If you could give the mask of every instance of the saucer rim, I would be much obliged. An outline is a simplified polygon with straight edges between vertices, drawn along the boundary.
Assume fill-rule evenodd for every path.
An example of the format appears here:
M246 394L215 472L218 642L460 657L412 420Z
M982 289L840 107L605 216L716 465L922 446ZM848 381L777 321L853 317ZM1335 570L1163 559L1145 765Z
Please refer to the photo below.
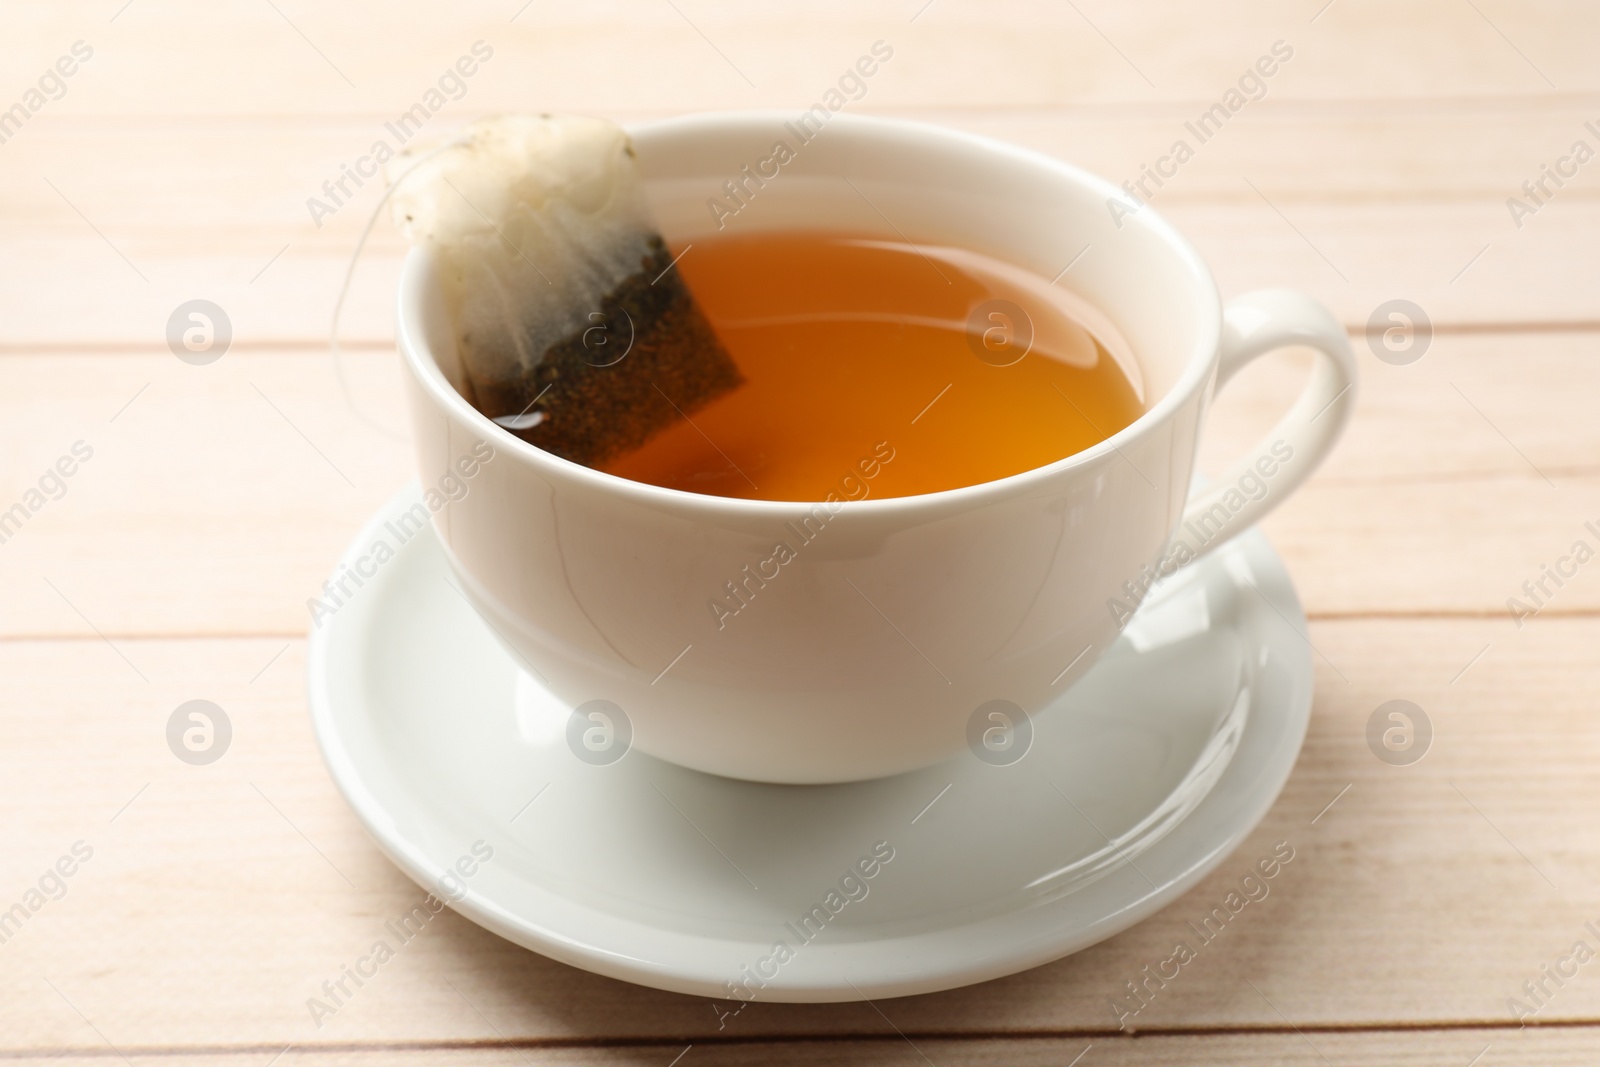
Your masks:
M983 920L894 937L829 946L831 956L869 955L961 934L980 940L984 928L1025 914L1038 921L1029 942L1001 953L978 951L938 969L911 968L901 973L875 959L877 975L830 980L825 977L763 988L760 1001L814 1003L872 1000L937 992L1012 975L1071 955L1132 927L1173 902L1219 866L1259 824L1276 801L1297 760L1310 722L1313 660L1304 638L1306 618L1284 563L1258 528L1251 528L1223 549L1247 552L1251 566L1261 571L1256 588L1301 640L1283 648L1293 688L1286 705L1266 709L1279 720L1279 738L1256 769L1243 769L1237 752L1206 797L1151 850L1186 836L1206 841L1202 854L1110 913L1087 921L1050 922L1051 911L1070 907L1071 896ZM447 871L431 860L424 846L406 838L366 781L337 727L340 716L333 710L329 650L342 618L349 627L360 614L339 612L324 625L314 624L308 638L307 703L318 748L336 788L380 851L416 884L432 892ZM512 911L469 885L461 897L444 903L479 926L532 952L602 976L676 993L728 999L720 977L592 944ZM421 497L420 483L413 478L360 528L336 566L348 566L362 554L388 518ZM1244 803L1224 827L1199 827L1196 816L1233 780L1249 772L1254 780L1242 787L1253 803ZM648 927L634 919L612 916L609 922L634 924L675 940L708 942L732 940ZM1223 566L1223 552L1198 560L1196 566ZM1253 708L1245 734L1263 729ZM394 581L380 572L380 589ZM1267 646L1263 640L1250 643L1253 649ZM1277 768L1263 779L1259 771ZM430 523L426 534L438 538Z

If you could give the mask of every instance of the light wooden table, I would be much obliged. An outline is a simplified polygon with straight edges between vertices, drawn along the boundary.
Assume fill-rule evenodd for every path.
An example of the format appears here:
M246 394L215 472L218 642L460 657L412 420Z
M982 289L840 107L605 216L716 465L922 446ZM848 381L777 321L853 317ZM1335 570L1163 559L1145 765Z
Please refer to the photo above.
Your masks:
M1210 4L896 2L747 5L705 0L630 0L585 11L537 0L315 4L304 0L13 0L0 15L0 107L9 107L80 40L93 52L0 146L0 509L11 507L78 441L94 453L0 548L0 908L19 902L62 855L93 853L0 949L0 1060L252 1065L347 1062L700 1064L769 1062L1439 1064L1592 1063L1600 1046L1600 961L1578 967L1523 1030L1508 1003L1600 922L1600 728L1600 562L1585 563L1519 628L1506 603L1600 524L1598 160L1517 220L1506 203L1581 140L1600 150L1599 21L1591 4L1497 0L1226 0ZM545 961L448 913L320 1030L305 1002L420 892L379 855L336 794L313 746L304 705L305 603L358 525L410 475L390 320L400 241L381 225L344 317L353 413L325 351L332 299L377 183L317 227L305 204L480 39L494 55L427 124L432 137L492 111L566 109L630 119L722 107L806 107L879 38L896 51L853 110L934 121L1036 147L1119 180L1139 173L1279 39L1294 55L1154 200L1199 245L1228 295L1270 283L1301 287L1327 302L1350 328L1366 380L1353 428L1327 468L1267 524L1311 615L1318 676L1310 735L1292 779L1260 829L1192 894L1132 930L1067 960L975 988L866 1006L755 1006L721 1032L711 1002L636 988ZM1280 838L1299 857L1223 939L1140 1015L1138 1037L1116 1034L1108 999ZM1280 410L1304 363L1287 352L1230 387L1212 422L1207 455L1229 456ZM220 362L191 367L169 353L163 332L174 307L198 297L225 308L235 339ZM225 707L235 739L218 763L196 768L175 760L163 736L170 713L191 698ZM1391 767L1368 750L1368 716L1391 698L1423 707L1436 733L1425 760ZM1433 322L1431 345L1409 366L1379 362L1364 338L1369 315L1390 299L1413 300Z

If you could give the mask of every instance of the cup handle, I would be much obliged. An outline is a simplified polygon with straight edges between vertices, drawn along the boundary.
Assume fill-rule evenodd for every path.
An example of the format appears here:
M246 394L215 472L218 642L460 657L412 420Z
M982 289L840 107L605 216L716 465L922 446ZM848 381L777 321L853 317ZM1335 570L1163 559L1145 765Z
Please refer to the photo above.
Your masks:
M1321 304L1299 292L1277 289L1251 292L1231 301L1224 309L1219 365L1214 389L1221 389L1244 365L1269 352L1291 345L1310 346L1318 353L1309 382L1292 408L1258 444L1217 479L1192 493L1174 537L1174 551L1180 542L1190 549L1184 564L1205 554L1254 525L1304 482L1330 452L1353 412L1357 379L1356 362L1343 327Z

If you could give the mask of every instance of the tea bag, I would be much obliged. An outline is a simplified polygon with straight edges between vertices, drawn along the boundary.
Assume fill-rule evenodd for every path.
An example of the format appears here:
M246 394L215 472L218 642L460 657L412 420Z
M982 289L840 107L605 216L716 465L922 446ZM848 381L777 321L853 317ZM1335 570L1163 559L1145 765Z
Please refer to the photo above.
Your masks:
M741 376L680 277L650 214L631 143L622 128L600 119L547 115L507 116L480 121L434 154L401 154L391 165L391 174L408 173L393 195L393 218L407 238L432 250L453 324L470 400L487 417L538 447L593 467L643 444L646 439L741 383Z

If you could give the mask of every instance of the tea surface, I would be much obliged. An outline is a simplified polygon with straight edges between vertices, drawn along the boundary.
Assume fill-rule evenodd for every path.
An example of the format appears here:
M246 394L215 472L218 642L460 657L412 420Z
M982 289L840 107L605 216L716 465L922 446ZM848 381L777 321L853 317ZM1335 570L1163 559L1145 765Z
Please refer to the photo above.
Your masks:
M602 468L633 480L704 494L791 501L903 496L972 485L1027 471L1081 451L1127 426L1144 411L1134 385L1105 347L1070 315L1065 297L1044 278L969 251L807 232L705 238L674 250L684 279L744 377L744 383Z

